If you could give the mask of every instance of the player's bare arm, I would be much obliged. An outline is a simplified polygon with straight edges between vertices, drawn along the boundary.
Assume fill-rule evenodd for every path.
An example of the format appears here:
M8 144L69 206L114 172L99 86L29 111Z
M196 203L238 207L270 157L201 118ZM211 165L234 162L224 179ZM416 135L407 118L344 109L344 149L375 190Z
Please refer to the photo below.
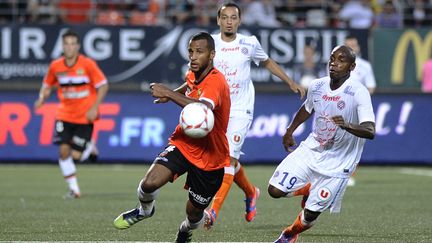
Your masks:
M34 104L34 108L35 110L39 108L43 105L50 95L52 90L51 87L44 85L42 85L41 89L40 87L39 96L37 100L36 100Z
M274 61L270 58L269 58L261 63L266 68L274 75L275 75L288 84L291 90L295 93L300 93L301 98L302 100L306 93L305 89L292 80L291 78L287 76L283 69Z
M295 146L296 146L296 143L293 137L293 133L297 128L299 126L309 118L312 114L308 112L307 111L303 105L299 110L295 116L292 122L288 128L287 128L285 133L283 137L283 145L285 149L288 153L293 151Z
M158 99L167 99L171 100L175 103L182 107L183 107L190 103L196 102L200 102L205 104L210 108L212 109L210 103L198 100L199 99L193 99L186 96L183 93L172 90L166 86L162 84L158 83L150 83L150 88L152 96Z
M332 119L334 123L343 129L354 135L358 137L369 139L373 139L375 135L375 123L373 122L364 122L360 124L356 124L348 123L345 122L342 116L333 116Z
M184 83L172 91L177 92L184 95L186 92L187 88L187 84L185 81ZM165 97L163 98L158 98L154 100L154 103L165 103L169 101L170 99ZM153 83L151 84L150 85L150 90L151 88Z
M104 84L97 89L97 97L96 101L88 111L87 110L86 116L89 121L95 121L98 116L98 109L100 105L104 99L108 91L108 83Z

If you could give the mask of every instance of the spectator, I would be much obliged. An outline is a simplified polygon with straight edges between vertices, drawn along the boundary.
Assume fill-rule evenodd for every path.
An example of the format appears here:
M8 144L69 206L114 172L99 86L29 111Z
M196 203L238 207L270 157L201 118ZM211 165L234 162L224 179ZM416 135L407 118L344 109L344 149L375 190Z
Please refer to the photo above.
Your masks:
M308 88L310 82L315 79L326 75L326 69L325 65L316 62L315 50L314 46L310 45L306 45L303 50L303 62L294 66L294 72L293 79L300 83L300 85L306 89Z
M192 0L170 0L169 3L170 12L170 16L172 16L172 19L175 24L191 24L196 22L196 17L194 13L194 4Z
M340 19L346 22L348 27L356 29L370 29L373 25L374 15L368 0L350 0L345 3L339 13Z
M414 23L416 27L418 27L423 25L426 23L424 23L426 19L426 14L425 5L423 0L415 0L414 4L414 8L412 14L414 19Z
M432 59L430 59L424 64L423 68L422 91L425 93L432 93Z
M136 4L133 8L130 13L129 23L132 25L140 25L153 26L163 22L163 21L159 19L159 17L161 10L160 1L156 0L151 0L147 1L141 1Z
M33 23L48 24L52 24L56 23L57 19L57 7L54 0L29 0L28 3L29 21Z
M63 22L69 24L80 24L87 23L90 21L91 17L91 11L93 6L92 4L92 0L60 0L59 5L60 16Z
M252 3L248 4L246 9L242 18L242 22L246 25L257 25L261 27L280 27L280 23L277 19L274 3L270 0L260 0L258 1L253 1Z
M376 23L378 27L387 28L399 28L403 26L403 19L400 13L398 13L392 1L388 0L384 3L382 11L376 18Z

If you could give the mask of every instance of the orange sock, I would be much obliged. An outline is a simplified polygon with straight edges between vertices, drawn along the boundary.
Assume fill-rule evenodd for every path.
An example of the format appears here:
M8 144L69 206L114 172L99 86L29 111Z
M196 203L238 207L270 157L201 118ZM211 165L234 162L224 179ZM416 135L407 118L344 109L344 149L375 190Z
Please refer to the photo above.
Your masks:
M309 194L310 189L311 185L311 183L307 183L305 186L298 190L293 193L294 196L300 196L298 195L308 196Z
M253 196L255 192L255 186L251 184L247 177L245 172L243 168L239 162L237 166L238 167L239 167L238 173L237 171L234 176L234 181L245 193L247 198L253 197Z
M293 224L288 227L284 230L284 233L291 236L299 234L304 231L312 227L313 225L313 221L312 223L308 223L302 219L303 215L303 211L302 209Z
M232 183L233 183L234 175L233 176L234 171L232 171L232 174L228 173L225 173L224 176L222 184L218 191L214 197L214 199L211 207L215 212L217 216L218 214L218 213L224 202L230 190Z

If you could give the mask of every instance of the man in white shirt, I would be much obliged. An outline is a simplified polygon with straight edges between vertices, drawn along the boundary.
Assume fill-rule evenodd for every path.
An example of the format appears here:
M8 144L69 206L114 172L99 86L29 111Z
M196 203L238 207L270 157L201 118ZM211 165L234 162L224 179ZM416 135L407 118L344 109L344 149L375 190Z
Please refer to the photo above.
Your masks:
M255 36L247 36L237 33L241 20L241 11L238 5L231 3L225 3L218 9L217 20L220 30L219 34L212 35L215 41L216 55L214 59L214 66L224 74L230 88L231 108L227 132L230 154L230 167L225 167L225 173L223 182L221 187L216 195L210 208L206 213L205 228L210 229L213 225L218 215L220 209L231 187L233 180L245 192L246 198L245 202L246 206L245 219L249 222L255 218L256 212L256 201L259 196L259 189L249 182L243 169L238 161L240 157L242 145L252 122L254 105L255 93L254 87L250 75L251 62L253 61L256 65L261 64L271 72L289 85L290 89L296 93L300 92L302 99L306 91L287 76L283 69L266 54Z
M321 213L329 209L332 214L340 212L341 204L348 180L360 159L366 139L373 139L375 134L375 120L370 95L366 88L350 75L351 71L356 67L356 56L353 50L346 46L339 46L333 49L329 62L329 76L314 80L308 90L307 98L293 119L283 138L283 145L288 152L292 152L279 164L269 182L268 192L273 198L290 197L297 195L304 195L304 208L300 212L293 224L286 228L275 242L295 242L300 233L312 227ZM296 145L293 135L294 130L314 114L313 130L307 138L293 151L292 147Z

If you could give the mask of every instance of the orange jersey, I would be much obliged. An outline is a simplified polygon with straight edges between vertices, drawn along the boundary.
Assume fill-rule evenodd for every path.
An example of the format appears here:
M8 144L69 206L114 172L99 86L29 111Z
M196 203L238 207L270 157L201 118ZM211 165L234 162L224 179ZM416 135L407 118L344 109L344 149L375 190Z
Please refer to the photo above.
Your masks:
M95 61L83 55L79 55L75 64L71 67L66 66L64 58L62 57L55 60L50 64L48 71L43 81L43 84L50 87L57 86L58 90L58 96L60 103L57 113L57 119L73 123L82 124L90 124L86 117L86 113L96 101L97 97L97 88L107 83L106 77L99 68Z
M194 73L190 71L186 74L186 80L188 87L186 96L195 99L204 100L213 104L213 111L215 120L213 129L208 135L203 138L191 138L184 134L179 124L169 140L171 144L175 145L189 161L197 167L206 171L210 171L229 166L229 149L226 135L229 117L230 107L230 94L228 85L223 75L217 69L213 69L209 73L200 83L196 84Z

